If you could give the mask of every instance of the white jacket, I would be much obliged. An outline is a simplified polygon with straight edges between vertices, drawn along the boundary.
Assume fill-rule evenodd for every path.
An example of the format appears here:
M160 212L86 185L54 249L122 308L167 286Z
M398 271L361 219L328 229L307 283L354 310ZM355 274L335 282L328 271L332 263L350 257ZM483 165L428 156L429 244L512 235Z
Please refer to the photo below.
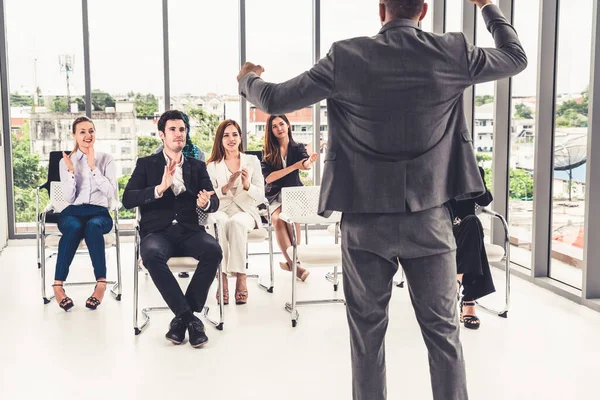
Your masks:
M260 162L256 156L240 153L240 168L247 168L250 176L250 186L247 191L242 189L242 180L241 176L235 181L238 189L234 196L231 190L225 195L222 194L222 187L227 184L229 175L226 163L223 160L219 162L211 162L207 164L207 170L211 180L214 190L220 201L219 210L226 209L230 204L234 203L244 211L253 217L258 227L262 225L257 206L265 200L264 181Z

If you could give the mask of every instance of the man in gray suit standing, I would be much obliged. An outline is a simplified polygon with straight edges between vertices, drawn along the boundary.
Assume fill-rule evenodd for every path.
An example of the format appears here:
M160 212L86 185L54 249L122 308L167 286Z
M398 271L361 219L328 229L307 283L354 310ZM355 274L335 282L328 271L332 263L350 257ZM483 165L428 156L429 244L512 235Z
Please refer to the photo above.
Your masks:
M418 26L428 10L423 0L380 0L379 11L382 27L377 36L355 38L334 43L328 54L310 70L282 84L267 83L260 78L263 67L246 62L238 76L240 93L262 110L271 114L286 113L327 99L329 139L322 182L319 212L325 215L334 210L343 212L342 237L344 284L350 333L353 379L353 399L358 400L380 400L386 398L384 339L388 323L388 306L399 259L406 273L411 300L428 350L433 396L435 400L464 400L468 398L457 314L455 244L449 212L445 205L450 199L476 197L484 192L463 108L463 91L471 85L516 75L526 67L527 60L516 33L497 6L490 0L468 0L481 8L484 20L495 41L495 48L483 49L470 45L462 33L433 34L421 31Z

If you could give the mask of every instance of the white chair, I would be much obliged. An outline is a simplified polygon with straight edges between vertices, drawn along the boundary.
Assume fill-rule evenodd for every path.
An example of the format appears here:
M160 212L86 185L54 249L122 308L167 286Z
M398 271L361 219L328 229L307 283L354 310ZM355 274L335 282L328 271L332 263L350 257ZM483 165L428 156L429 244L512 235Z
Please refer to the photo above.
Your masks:
M292 261L292 294L291 303L286 303L285 308L291 315L292 327L296 326L299 315L297 308L298 305L340 303L345 305L345 300L336 298L301 301L296 301L296 285L297 261L301 262L304 267L321 267L334 265L334 291L337 291L338 279L337 269L342 263L341 247L338 241L338 236L335 237L335 244L310 244L298 245L294 223L307 224L327 224L336 223L338 230L341 217L341 213L333 213L329 218L324 218L318 215L318 206L320 187L316 186L302 187L291 187L282 189L282 211L279 218L292 226L292 245L287 251Z
M491 217L500 221L503 227L504 233L504 245L502 246L488 243L485 243L485 248L489 264L490 263L505 261L505 304L502 310L495 310L483 305L478 300L476 302L478 306L487 311L498 315L503 318L507 318L510 305L510 252L510 238L508 225L505 219L501 214L483 207L476 209L478 213L490 215Z
M135 223L134 253L134 291L133 295L134 299L134 318L133 322L135 335L139 335L150 322L150 317L149 313L155 311L169 311L169 306L152 306L144 307L141 311L144 318L140 326L138 323L139 297L139 271L143 269L143 265L140 255L140 247L141 241L139 223ZM209 307L205 306L203 310L203 315L205 319L219 330L223 330L224 326L224 317L223 294L221 288L223 284L222 277L222 266L220 262L217 272L220 317L218 321L212 319L209 315ZM192 257L172 257L166 262L172 272L195 272L199 261ZM216 221L208 215L204 217L199 218L205 226L209 225L213 227L216 239L218 242L218 231ZM139 210L136 214L136 222L139 222Z
M271 215L268 201L265 199L259 206L259 213L266 218L267 223L262 226L248 232L248 243L263 243L265 239L268 239L269 249L269 259L270 277L269 284L265 285L258 274L247 274L247 278L256 278L258 283L259 287L265 290L269 293L273 293L274 287L274 275L273 252L273 241L272 234L273 230L271 222ZM248 260L250 255L247 243L246 250L246 269L249 265ZM261 205L265 207L264 210L260 209Z
M56 217L61 212L69 205L65 199L62 185L60 181L54 181L50 183L50 196L49 203L43 211L39 219L39 232L38 230L39 244L38 250L40 253L39 264L41 275L41 288L44 304L48 304L55 296L46 297L46 261L54 256L58 254L58 245L62 235L58 230L54 232L46 232L46 222L51 214ZM112 231L104 235L105 249L114 247L116 251L117 275L117 280L107 280L107 284L113 285L110 290L117 301L121 301L121 271L119 234L118 211L121 205L116 199L112 199L109 204L109 209L113 214L113 226ZM96 285L97 281L90 281L88 282L65 282L64 286ZM87 254L88 250L84 240L82 239L77 250L77 254Z
M475 301L479 307L489 312L496 314L501 317L507 318L507 316L510 304L510 249L508 225L503 216L489 209L476 205L476 215L483 214L487 214L497 219L502 223L505 235L504 238L504 246L497 245L488 243L484 243L487 258L489 263L504 261L505 263L505 307L501 310L494 310L481 304L479 301ZM398 287L404 287L405 277L403 269L401 272L401 281L394 281L394 284Z

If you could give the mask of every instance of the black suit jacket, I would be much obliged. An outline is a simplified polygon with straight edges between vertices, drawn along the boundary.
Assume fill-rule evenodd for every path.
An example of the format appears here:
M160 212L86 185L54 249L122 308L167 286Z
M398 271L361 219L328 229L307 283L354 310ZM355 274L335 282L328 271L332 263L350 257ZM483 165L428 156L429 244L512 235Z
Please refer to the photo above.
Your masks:
M265 196L271 204L277 197L283 187L292 187L303 186L299 174L299 170L295 170L282 178L269 184L265 184ZM286 165L290 166L299 161L310 158L304 145L293 141L290 141L286 158ZM262 172L265 179L273 172L278 170L273 165L269 164L263 159L261 162Z
M163 152L138 159L132 175L125 188L122 201L125 208L139 207L141 216L140 227L142 237L150 233L161 231L170 225L174 220L192 230L200 231L205 229L198 222L198 211L196 205L197 194L202 190L213 191L213 187L204 162L191 158L185 158L182 169L186 191L175 196L171 188L164 192L161 198L155 199L154 192L156 187L161 183L166 161ZM210 207L206 212L211 213L217 211L219 207L219 198L213 194L210 201Z

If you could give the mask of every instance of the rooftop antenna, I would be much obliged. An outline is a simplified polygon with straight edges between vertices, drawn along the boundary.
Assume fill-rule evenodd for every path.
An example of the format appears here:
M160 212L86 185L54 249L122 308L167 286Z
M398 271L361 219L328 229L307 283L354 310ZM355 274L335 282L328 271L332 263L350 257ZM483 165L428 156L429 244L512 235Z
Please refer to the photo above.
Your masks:
M67 97L67 105L71 104L70 103L70 76L73 71L74 55L66 54L59 55L59 62L61 69L61 73L64 72L66 77Z

